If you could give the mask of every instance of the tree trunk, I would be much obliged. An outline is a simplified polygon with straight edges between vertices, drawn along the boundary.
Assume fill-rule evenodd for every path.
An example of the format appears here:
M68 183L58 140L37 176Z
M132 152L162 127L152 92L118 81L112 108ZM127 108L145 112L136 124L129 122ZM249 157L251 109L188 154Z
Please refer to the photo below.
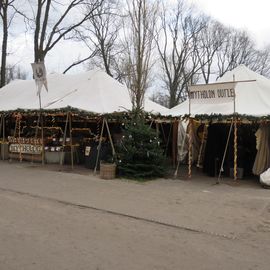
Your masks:
M0 88L6 85L6 64L7 50L8 32L7 12L7 6L5 5L2 6L3 14L3 27L2 25L3 33L2 45L1 62L1 73L0 84Z

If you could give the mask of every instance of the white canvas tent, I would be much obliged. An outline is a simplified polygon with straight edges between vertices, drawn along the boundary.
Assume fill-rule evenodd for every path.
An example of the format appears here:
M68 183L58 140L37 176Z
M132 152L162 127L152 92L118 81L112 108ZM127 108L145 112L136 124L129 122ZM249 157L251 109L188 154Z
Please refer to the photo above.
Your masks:
M236 84L235 92L236 96L235 105L236 113L243 115L249 115L259 117L263 116L270 115L270 80L252 71L245 66L241 65L234 69L224 74L217 82L227 82L235 80L236 81L244 81L257 80L253 82L240 82ZM221 104L191 104L191 115L197 115L204 114L209 115L216 114L229 115L234 113L234 105L232 101L231 103ZM176 106L167 112L170 115L174 116L178 116L185 115L189 113L189 102L187 99L186 101Z
M270 116L270 80L252 71L243 65L241 65L231 71L227 72L219 79L216 81L219 83L236 81L235 92L235 111L238 115L255 117L259 120L266 116ZM197 115L204 115L209 116L209 120L212 116L219 115L228 116L234 114L234 102L224 103L200 104L195 102L190 104L188 99L186 101L173 108L168 111L168 115L179 117L190 114L192 118ZM234 161L233 170L234 178L237 179L237 167L238 131L237 118L232 118L231 127L237 132L233 132ZM260 165L262 160L269 165L269 159L267 159L267 155L258 151L256 159L260 160ZM192 156L191 154L188 161L190 174L191 174ZM219 156L220 160L223 158L221 166L222 169L227 147L224 146L225 151L224 156ZM189 147L193 144L191 139L189 142ZM201 143L200 152L203 147L203 140ZM190 133L188 137L192 137L190 131L187 131ZM266 147L266 151L269 151L269 147ZM266 128L269 129L269 123ZM268 168L267 165L263 168ZM227 139L227 146L229 142ZM253 173L255 171L253 167Z
M50 110L60 109L68 107L93 113L102 114L117 112L122 112L133 109L127 87L123 85L102 71L98 70L93 70L86 72L74 75L52 74L47 77L49 91L47 94L46 90L42 90L41 96L43 109ZM18 80L12 82L1 89L0 90L0 111L8 111L20 109L29 110L39 110L39 99L38 99L36 86L34 80ZM160 105L146 98L144 106L144 110L149 113L158 114L167 109Z

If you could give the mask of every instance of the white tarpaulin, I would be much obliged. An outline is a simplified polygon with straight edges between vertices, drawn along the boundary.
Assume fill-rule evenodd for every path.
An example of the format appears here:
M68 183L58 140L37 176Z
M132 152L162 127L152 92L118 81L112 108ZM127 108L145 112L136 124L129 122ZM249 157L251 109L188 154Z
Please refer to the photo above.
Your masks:
M268 169L260 175L260 183L264 186L270 188L270 168Z
M68 75L56 74L48 75L47 79L50 90L49 92L41 91L42 108L49 110L70 107L94 113L103 114L117 112L122 112L133 109L127 87L123 85L102 71L98 70L93 70L84 73ZM36 86L34 80L18 80L13 82L0 89L0 111L5 111L21 109L30 110L39 110L39 101L36 95ZM156 114L166 111L166 108L146 98L144 102L144 111Z
M235 105L236 113L257 116L261 116L270 115L270 80L252 71L243 65L241 65L234 69L224 74L224 76L219 79L218 82L230 82L234 80L237 81L244 81L257 80L253 82L240 82L236 84L235 88L235 92L236 98ZM232 101L231 103L221 104L193 104L191 112L192 115L201 114L219 114L228 115L234 113L234 105ZM188 100L176 106L167 112L168 115L177 116L185 115L189 113L189 102Z
M189 88L189 96L190 104L210 104L227 103L232 102L234 101L235 93L235 84L237 83L232 82L228 82L230 83L220 83L197 85L191 85ZM192 107L191 110L192 112Z

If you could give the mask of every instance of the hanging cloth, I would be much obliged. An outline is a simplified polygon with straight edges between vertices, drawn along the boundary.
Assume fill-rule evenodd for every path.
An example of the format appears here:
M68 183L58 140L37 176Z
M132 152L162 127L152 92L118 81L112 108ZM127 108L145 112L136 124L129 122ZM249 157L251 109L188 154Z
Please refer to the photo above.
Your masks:
M253 174L258 175L259 175L265 171L270 167L270 125L261 125L260 127L255 134L256 138L256 144L257 152L255 160L252 171L253 171Z
M179 121L178 130L177 146L178 148L178 157L177 157L179 162L183 162L186 158L188 151L188 140L186 132L187 128L187 123L184 121Z

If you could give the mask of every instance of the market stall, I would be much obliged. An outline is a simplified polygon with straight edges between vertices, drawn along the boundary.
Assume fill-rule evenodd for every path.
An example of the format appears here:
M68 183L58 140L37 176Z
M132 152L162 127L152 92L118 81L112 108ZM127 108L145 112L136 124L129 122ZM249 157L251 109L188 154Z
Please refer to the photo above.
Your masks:
M256 148L256 139L255 135L262 126L265 130L270 130L270 80L248 69L247 67L241 65L234 69L224 74L216 83L203 85L195 85L189 94L189 99L181 104L171 109L169 114L172 116L177 116L188 121L187 130L185 137L188 141L186 145L189 168L189 177L191 177L191 166L193 162L197 163L207 173L218 178L222 175L230 175L235 179L240 178L251 173L254 164L253 173L257 175L256 168L256 160L260 160L259 164L264 164L263 171L270 167L268 154ZM198 159L194 159L193 150L196 144L195 138L193 130L196 122L205 127L200 142ZM266 147L263 149L269 149L270 145L266 135L260 137Z

